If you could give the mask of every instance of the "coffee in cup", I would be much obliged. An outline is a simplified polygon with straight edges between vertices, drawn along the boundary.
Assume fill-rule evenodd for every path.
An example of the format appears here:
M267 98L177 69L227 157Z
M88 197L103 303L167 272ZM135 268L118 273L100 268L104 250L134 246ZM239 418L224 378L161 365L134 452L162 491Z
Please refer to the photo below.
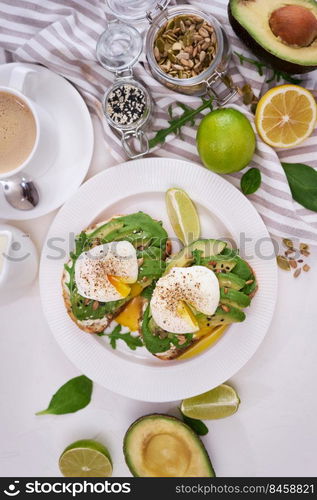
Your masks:
M0 91L0 174L4 174L16 169L25 162L30 155L35 145L37 133L36 121L32 111L24 100L18 95L4 91Z

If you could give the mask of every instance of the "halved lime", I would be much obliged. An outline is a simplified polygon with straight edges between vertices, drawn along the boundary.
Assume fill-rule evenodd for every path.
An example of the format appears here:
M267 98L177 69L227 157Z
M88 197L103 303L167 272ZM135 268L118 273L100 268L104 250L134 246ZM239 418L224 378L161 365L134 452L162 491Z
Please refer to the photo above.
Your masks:
M200 395L183 400L181 406L181 410L183 414L191 418L206 420L219 419L230 416L236 412L240 404L240 400L235 390L231 386L224 384Z
M197 211L192 201L186 192L178 188L170 188L166 194L166 203L167 211L171 224L176 235L185 246L200 238L200 223Z
M59 460L59 468L64 477L110 477L112 474L112 464L109 452L105 446L93 440L79 440L68 446L63 452Z

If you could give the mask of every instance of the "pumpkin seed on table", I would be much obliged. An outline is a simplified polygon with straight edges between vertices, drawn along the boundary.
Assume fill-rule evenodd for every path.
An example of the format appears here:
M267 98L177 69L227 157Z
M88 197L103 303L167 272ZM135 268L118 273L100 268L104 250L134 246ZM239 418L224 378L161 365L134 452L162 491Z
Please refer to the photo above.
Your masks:
M175 78L184 79L195 77L207 69L211 64L215 57L217 49L217 41L214 29L205 19L192 15L179 15L165 23L159 30L156 36L153 47L155 59L162 71Z
M279 255L277 257L277 263L278 265L281 269L289 271L290 269L290 265L289 261L286 257Z
M292 241L292 240L285 238L282 240L284 245L288 248L290 249L294 249L294 245Z

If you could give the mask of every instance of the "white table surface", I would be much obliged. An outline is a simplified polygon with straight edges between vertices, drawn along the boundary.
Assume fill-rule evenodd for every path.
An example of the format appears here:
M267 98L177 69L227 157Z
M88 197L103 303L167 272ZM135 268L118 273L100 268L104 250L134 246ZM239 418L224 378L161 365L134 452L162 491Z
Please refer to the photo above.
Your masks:
M295 279L288 273L279 270L279 294L274 319L265 340L255 355L240 372L229 381L237 390L241 399L239 411L233 417L208 423L210 431L204 441L218 476L317 476L317 428L316 424L317 406L316 388L317 370L317 316L316 295L317 263L310 272ZM45 408L54 392L69 379L80 374L57 345L46 323L41 308L37 281L25 296L0 308L0 353L1 358L0 391L1 408L0 417L0 476L59 476L58 457L66 446L77 439L93 438L105 443L109 447L114 463L114 476L130 476L122 454L122 442L125 431L136 418L148 413L174 411L177 403L157 404L137 402L114 394L95 384L91 404L77 413L58 416L35 416L35 412ZM33 221L10 222L30 234L39 251L55 212ZM88 177L115 163L98 138L101 133L99 124L95 122L96 149ZM316 262L316 248L309 260Z

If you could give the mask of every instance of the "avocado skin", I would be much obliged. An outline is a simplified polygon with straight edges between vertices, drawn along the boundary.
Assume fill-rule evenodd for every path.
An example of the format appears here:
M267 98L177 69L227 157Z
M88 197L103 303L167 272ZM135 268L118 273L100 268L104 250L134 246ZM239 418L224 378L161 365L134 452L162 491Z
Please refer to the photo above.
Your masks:
M279 58L272 54L266 50L258 43L254 39L248 32L235 18L232 13L230 3L228 5L228 17L231 25L235 33L256 56L263 60L275 69L289 74L301 74L316 70L317 66L305 66L289 62Z
M214 470L209 456L205 447L203 443L199 437L189 426L179 419L173 416L157 413L153 413L141 417L134 421L130 426L126 432L124 437L123 444L123 451L126 463L133 477L140 477L137 472L134 468L130 460L131 454L129 450L129 437L132 431L136 426L141 424L144 420L154 419L152 420L159 419L168 420L173 422L177 425L180 425L186 428L190 433L195 441L199 443L202 454L203 453L205 460L210 472L210 477L216 477L216 474Z

